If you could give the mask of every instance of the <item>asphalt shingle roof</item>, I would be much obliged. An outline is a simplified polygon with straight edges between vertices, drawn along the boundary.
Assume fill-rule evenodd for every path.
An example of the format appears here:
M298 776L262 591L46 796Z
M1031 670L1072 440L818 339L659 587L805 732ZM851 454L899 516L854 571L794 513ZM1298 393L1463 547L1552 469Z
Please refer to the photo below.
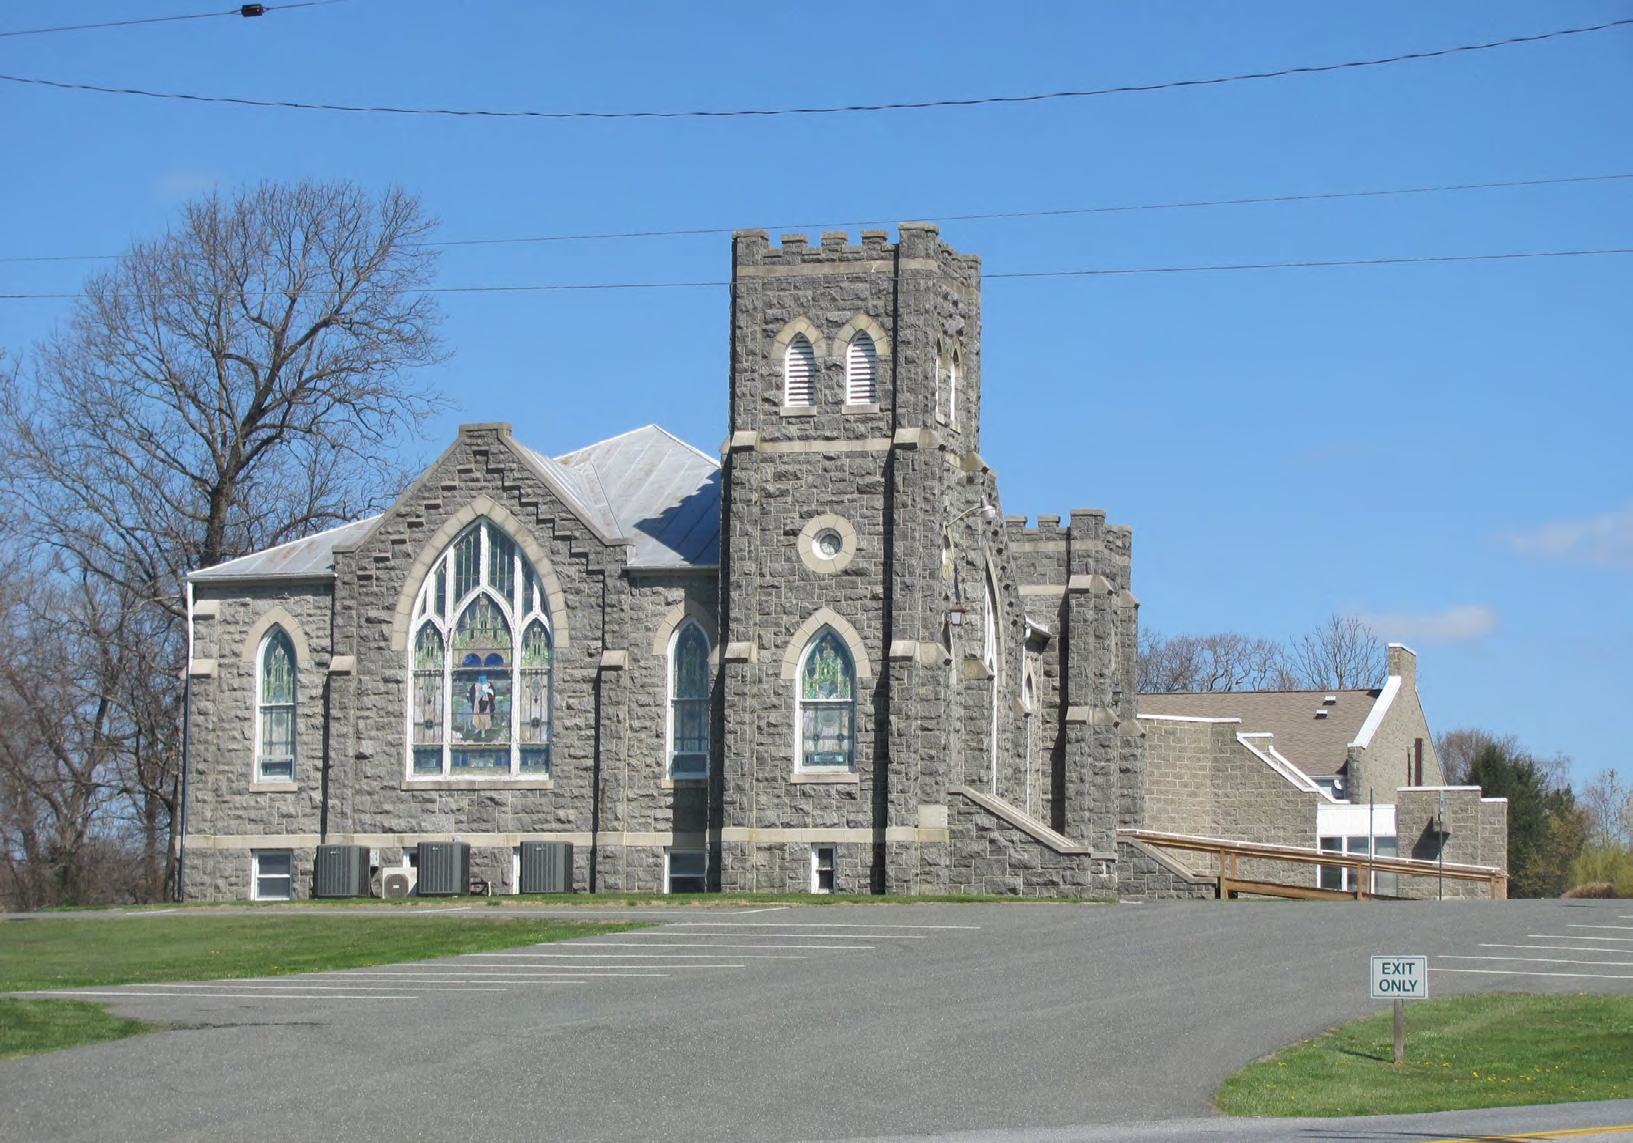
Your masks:
M1377 689L1363 690L1294 691L1238 691L1139 695L1138 714L1241 719L1243 732L1271 732L1276 750L1308 775L1323 776L1338 773L1345 763L1349 744L1354 742L1381 692ZM1330 706L1323 701L1330 695L1338 700ZM1318 710L1327 712L1324 717L1317 717Z

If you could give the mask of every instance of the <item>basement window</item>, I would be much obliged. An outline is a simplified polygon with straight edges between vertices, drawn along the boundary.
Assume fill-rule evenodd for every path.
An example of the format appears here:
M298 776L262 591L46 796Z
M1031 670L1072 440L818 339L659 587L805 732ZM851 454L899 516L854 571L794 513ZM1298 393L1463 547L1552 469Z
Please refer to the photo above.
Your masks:
M831 846L813 846L811 853L811 893L816 894L833 894L835 887L835 848Z
M291 851L257 851L252 854L252 900L288 900L292 898L293 862Z
M706 891L707 852L703 850L670 850L666 852L665 892L670 894L687 893L702 893Z

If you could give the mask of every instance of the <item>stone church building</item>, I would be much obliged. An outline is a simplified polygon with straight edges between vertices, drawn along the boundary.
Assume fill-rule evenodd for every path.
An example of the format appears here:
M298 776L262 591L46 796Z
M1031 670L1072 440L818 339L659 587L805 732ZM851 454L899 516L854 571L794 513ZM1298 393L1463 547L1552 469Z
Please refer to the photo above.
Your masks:
M532 841L572 842L572 888L597 892L742 891L1089 896L1200 895L1196 880L1115 831L1142 823L1145 746L1136 712L1136 600L1130 590L1130 533L1091 509L1037 519L1003 515L996 475L981 455L980 260L949 248L933 225L903 224L894 245L883 231L823 234L820 244L748 230L734 236L727 434L717 458L650 426L555 458L530 450L503 424L471 424L384 514L194 573L184 873L188 899L306 897L319 843L363 846L380 869L402 868L423 840L468 843L471 875L514 893L521 846Z

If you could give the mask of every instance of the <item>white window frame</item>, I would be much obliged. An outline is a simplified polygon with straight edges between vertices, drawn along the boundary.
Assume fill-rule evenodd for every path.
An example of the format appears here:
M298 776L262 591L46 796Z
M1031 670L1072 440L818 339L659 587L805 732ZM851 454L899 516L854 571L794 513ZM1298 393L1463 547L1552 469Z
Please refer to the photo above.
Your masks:
M867 332L860 330L854 333L846 348L846 404L853 406L869 406L878 404L878 355L876 343Z
M796 773L823 774L844 774L857 772L857 750L859 735L860 688L855 653L838 630L830 626L823 626L809 638L797 664L794 682L795 686L794 749L795 769ZM803 696L805 668L818 643L830 631L850 659L851 697L850 739L847 763L843 766L825 765L806 765L804 753L803 714L807 701ZM817 705L836 705L821 702Z
M409 682L404 707L405 745L405 773L408 781L456 778L463 780L526 778L552 779L553 768L556 647L554 626L544 583L520 543L496 522L483 517L461 530L437 557L419 589L412 614L406 652ZM453 636L458 619L482 594L495 603L511 632L509 759L506 768L452 767L454 702L453 675L458 668L454 663ZM427 624L435 627L442 641L441 724L440 763L438 770L418 770L415 766L414 716L415 688L415 655L420 633ZM523 767L521 734L522 692L522 643L533 621L541 622L551 646L550 664L547 675L544 742L524 744L530 749L543 748L546 765ZM474 529L478 534L476 587L459 596L453 565L457 546ZM511 544L511 590L507 599L490 583L493 535L498 534Z
M260 901L285 901L293 899L295 868L292 850L252 850L250 860L250 899ZM261 893L261 882L264 877L268 879L281 878L287 876L288 886L287 892L282 895L269 895ZM264 858L281 858L288 861L289 874L262 874L261 865Z
M254 695L256 712L253 745L254 756L253 781L257 783L274 783L295 782L298 759L299 664L293 639L283 627L275 624L264 634L256 656ZM269 708L282 708L286 706L290 713L290 739L289 774L267 775L263 768L267 757L263 752L266 714ZM290 659L293 678L292 702L286 704L273 704L265 702L265 667L267 654L275 640L282 638Z
M819 370L814 343L803 333L796 333L790 340L784 352L783 368L784 390L783 395L785 407L811 407L817 404L817 390ZM795 393L793 370L796 354L809 363L809 371L804 379L808 391L802 395ZM803 345L809 355L808 359L797 351L797 347Z
M665 744L666 774L670 780L705 780L709 777L712 742L712 671L709 693L703 700L705 714L703 764L701 771L677 772L674 767L677 704L682 701L700 701L694 699L682 700L677 698L675 688L678 664L677 653L682 636L688 628L695 628L702 639L706 650L705 660L706 666L713 651L713 644L703 626L694 619L687 619L677 626L670 639L666 659L666 702L667 722Z
M708 858L708 851L703 849L667 848L664 850L663 873L663 894L667 895L677 892L672 886L672 881L675 876L697 878L702 882L697 892L707 892ZM702 871L696 874L688 873L674 874L672 867L673 860L675 856L698 857L702 859ZM691 890L681 890L678 892L691 892Z
M830 844L816 844L811 846L810 863L810 892L814 895L831 895L836 892L837 882L837 851L835 846ZM822 876L827 873L827 886L822 885Z

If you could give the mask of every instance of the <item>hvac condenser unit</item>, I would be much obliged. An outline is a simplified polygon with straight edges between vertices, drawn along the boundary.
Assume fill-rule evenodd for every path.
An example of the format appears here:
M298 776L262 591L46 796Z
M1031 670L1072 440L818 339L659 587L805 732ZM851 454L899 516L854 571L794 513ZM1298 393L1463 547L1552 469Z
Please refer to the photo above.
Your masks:
M394 867L381 870L381 889L380 896L385 899L405 899L413 895L416 887L418 871L412 868L402 868Z
M314 879L312 895L317 898L340 898L361 897L369 895L370 877L369 851L365 846L325 844L318 846L314 866Z
M521 844L518 891L523 894L572 893L573 845L569 842L526 841Z
M470 845L462 842L421 842L417 846L418 896L451 896L467 894L470 885L469 868Z

